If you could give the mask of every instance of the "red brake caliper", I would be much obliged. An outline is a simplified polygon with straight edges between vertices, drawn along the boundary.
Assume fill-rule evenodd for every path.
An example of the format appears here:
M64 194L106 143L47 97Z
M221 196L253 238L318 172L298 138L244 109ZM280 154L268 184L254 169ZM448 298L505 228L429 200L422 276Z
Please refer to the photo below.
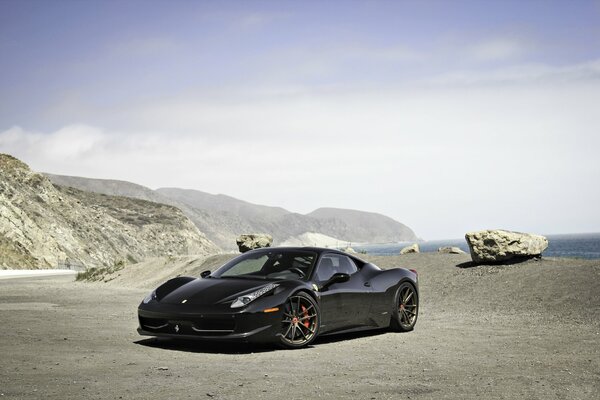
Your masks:
M311 327L310 326L310 322L309 318L307 318L309 315L307 309L304 305L301 305L303 317L306 318L303 323L303 325L307 328Z

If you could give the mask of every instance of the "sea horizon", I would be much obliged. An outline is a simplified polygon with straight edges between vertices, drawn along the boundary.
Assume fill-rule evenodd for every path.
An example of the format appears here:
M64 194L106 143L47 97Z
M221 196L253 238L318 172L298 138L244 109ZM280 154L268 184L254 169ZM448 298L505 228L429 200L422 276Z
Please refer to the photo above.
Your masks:
M545 234L543 236L547 237L549 242L548 248L543 252L542 256L549 257L581 258L590 259L600 259L600 232L594 232L592 233ZM416 243L419 244L420 252L436 252L440 247L451 246L457 247L469 254L469 246L464 238L449 239L410 241L391 243L351 244L351 247L358 252L364 252L375 255L396 255L405 246Z

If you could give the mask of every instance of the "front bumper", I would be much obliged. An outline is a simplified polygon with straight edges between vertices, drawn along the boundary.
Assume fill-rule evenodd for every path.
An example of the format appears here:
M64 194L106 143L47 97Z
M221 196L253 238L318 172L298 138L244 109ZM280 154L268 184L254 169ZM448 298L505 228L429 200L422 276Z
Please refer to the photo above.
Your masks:
M163 310L153 310L139 306L138 313L139 326L137 330L140 335L186 339L229 341L254 342L259 343L274 342L281 333L282 310L272 313L240 311L230 312L186 312L182 310L171 309Z

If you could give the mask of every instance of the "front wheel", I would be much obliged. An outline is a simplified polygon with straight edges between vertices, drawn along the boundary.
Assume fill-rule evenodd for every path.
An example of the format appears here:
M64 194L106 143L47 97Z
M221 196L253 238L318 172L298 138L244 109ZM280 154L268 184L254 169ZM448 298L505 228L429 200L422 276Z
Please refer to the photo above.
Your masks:
M408 282L404 282L399 286L395 303L395 308L392 315L390 326L391 330L404 332L413 330L417 320L418 312L418 294L414 286Z
M281 325L280 344L288 348L299 348L309 345L317 336L320 320L320 310L315 300L306 293L300 292L290 297L285 303L282 321Z

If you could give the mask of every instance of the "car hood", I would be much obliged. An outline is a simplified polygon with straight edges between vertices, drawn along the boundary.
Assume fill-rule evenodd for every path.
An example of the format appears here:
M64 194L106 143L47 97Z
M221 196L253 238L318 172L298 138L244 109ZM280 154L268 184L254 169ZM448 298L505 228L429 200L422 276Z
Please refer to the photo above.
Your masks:
M203 279L196 279L185 284L166 295L160 301L161 303L172 304L180 304L185 300L185 304L210 305L234 301L239 296L249 293L272 282L261 279L212 278L205 278Z

